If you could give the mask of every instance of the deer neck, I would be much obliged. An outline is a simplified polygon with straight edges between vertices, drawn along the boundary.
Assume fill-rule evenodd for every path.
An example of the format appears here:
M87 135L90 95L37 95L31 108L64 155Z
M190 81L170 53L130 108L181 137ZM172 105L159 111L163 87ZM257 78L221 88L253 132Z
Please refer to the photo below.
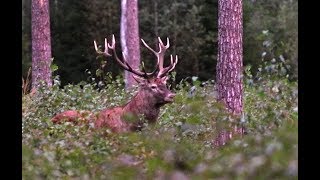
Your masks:
M149 122L155 122L157 119L158 115L160 111L160 106L157 105L156 102L153 97L149 95L144 91L139 91L132 99L132 100L125 105L123 109L124 113L130 113L136 116L141 116L141 115Z

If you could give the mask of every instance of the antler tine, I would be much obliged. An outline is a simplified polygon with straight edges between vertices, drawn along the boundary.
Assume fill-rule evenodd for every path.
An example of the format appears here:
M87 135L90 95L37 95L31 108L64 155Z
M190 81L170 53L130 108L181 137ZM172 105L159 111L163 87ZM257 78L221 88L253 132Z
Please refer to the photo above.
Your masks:
M159 52L157 52L154 50L141 38L141 40L145 47L150 50L150 51L154 53L154 54L157 58L156 68L155 68L153 72L149 73L148 72L148 76L154 76L158 69L159 65L159 56L158 58L159 54L159 53L161 49L160 45L159 43L159 48L160 48Z
M159 58L159 71L157 77L162 77L166 75L168 73L172 71L175 67L178 61L178 57L176 54L174 61L172 55L170 55L170 60L171 62L169 66L164 68L163 66L164 60L164 53L167 48L168 49L170 45L168 36L167 39L167 43L165 46L162 41L158 36L160 50L159 53L161 52L161 56ZM164 50L164 51L162 51L162 47Z
M161 77L160 78L164 76L168 73L172 71L175 67L178 62L178 56L176 55L174 60L173 61L173 57L174 56L170 55L170 60L171 62L169 66L163 69L163 71L159 72L157 77Z
M116 60L121 67L126 70L136 75L144 78L148 78L148 75L145 73L135 70L131 67L127 61L123 52L122 51L123 62L118 58L115 48L115 37L116 36L112 35L112 40L111 44L106 45L111 49L113 50L113 53Z
M169 39L167 36L167 42L166 46L164 46L164 45L160 37L158 37L159 45L159 46L161 49L160 45L161 43L161 46L165 47L167 49L167 47L168 49L170 45L169 41Z
M169 43L169 39L167 36L167 43L168 44L164 45L160 37L158 37L159 45L159 50L158 54L159 54L158 58L159 64L159 73L161 72L163 68L164 58L164 54L166 50L167 49L168 49L170 45Z
M148 46L147 44L142 38L141 40L145 47L146 47L156 55L159 54L155 51L150 47L149 48L149 44Z
M112 39L111 46L108 42L107 46L111 49L115 49L115 38L114 34L112 35Z
M161 71L162 72L164 68L163 69L164 55L165 51L169 48L170 44L169 42L169 38L167 36L167 42L165 46L161 39L162 38L158 37L158 41L159 41L158 45L159 47L159 51L157 52L148 45L147 44L142 38L141 40L145 47L147 47L150 51L154 53L157 58L157 60L156 69L150 74L153 75L154 75L158 69L159 69L158 77Z
M170 66L172 65L171 69L170 67L169 69L167 73L171 72L175 67L178 62L178 55L175 56L175 60L173 63L173 57L171 54L170 58L171 56L171 65Z
M106 37L105 40L105 50L103 51L100 50L97 45L96 41L94 39L94 45L95 49L98 54L101 54L107 57L112 55L110 53L109 55L108 49L108 45Z

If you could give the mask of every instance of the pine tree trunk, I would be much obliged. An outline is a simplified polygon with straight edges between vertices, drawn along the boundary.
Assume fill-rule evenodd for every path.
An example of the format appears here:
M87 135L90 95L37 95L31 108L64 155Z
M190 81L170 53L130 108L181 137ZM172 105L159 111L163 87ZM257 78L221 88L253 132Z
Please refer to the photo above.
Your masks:
M121 44L124 57L128 62L132 68L139 68L140 60L140 46L139 33L138 10L138 0L122 0L121 3ZM134 84L135 86L136 82L132 76L132 73L125 71L125 75L126 89L131 88Z
M242 18L242 0L219 0L218 27L218 51L217 74L217 85L218 97L225 105L228 111L237 116L240 117L242 113L243 107L243 102L242 97L243 93L242 76L242 68L243 64L242 57L243 57L242 50L242 37L243 33ZM225 144L233 135L238 133L243 134L243 129L241 128L233 127L233 132L228 132L227 130L223 130L218 136L215 143L217 146Z
M32 21L32 88L38 88L41 81L45 82L47 86L51 86L52 84L50 64L51 64L51 46L50 25L49 2L49 0L32 0L32 11L31 15Z
M155 28L154 32L157 38L159 35L159 26L158 28L159 24L158 11L158 0L155 0L154 3L154 14L155 12L154 17L154 21L155 23L154 28ZM157 45L157 42L156 43Z

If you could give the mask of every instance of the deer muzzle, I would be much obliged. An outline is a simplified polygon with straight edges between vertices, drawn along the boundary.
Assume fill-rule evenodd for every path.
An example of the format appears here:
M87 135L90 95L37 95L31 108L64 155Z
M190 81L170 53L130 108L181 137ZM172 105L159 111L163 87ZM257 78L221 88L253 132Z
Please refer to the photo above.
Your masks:
M173 98L174 98L176 94L174 93L170 93L165 97L165 101L168 102L173 102Z

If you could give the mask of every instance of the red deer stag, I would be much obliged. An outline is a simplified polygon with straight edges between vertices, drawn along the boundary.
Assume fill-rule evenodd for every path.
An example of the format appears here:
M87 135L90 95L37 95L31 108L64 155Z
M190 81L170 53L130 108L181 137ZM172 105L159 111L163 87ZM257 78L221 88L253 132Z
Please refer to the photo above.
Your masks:
M143 39L141 39L144 46L150 50L157 58L156 69L150 73L147 73L143 65L142 67L142 71L132 68L123 56L123 60L119 59L116 53L115 46L115 39L113 34L111 45L109 44L105 38L105 48L104 52L99 50L95 41L94 42L95 48L98 54L101 54L105 56L111 56L107 49L112 49L115 58L118 64L125 70L133 73L135 78L139 85L139 89L136 95L126 104L124 106L105 109L93 115L89 115L88 122L93 122L95 128L106 127L110 128L114 132L125 132L139 130L143 122L139 119L142 117L149 123L155 123L159 115L160 107L173 101L175 94L168 89L166 85L167 77L168 73L174 69L178 61L177 54L174 59L173 56L170 56L171 62L168 67L163 67L164 63L164 56L165 52L169 47L169 40L167 37L167 43L165 46L159 37L159 51L157 52L148 46ZM62 120L74 122L90 114L86 111L77 111L70 110L61 113L52 118L52 122L58 123L62 121Z

